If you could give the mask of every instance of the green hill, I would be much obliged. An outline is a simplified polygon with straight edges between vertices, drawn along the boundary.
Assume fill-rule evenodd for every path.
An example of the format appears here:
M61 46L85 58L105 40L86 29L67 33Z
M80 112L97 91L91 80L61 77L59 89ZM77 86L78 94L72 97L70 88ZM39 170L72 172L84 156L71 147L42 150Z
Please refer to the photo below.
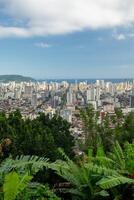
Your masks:
M29 81L35 82L36 80L30 77L27 77L19 75L0 75L0 82L7 82L11 81L20 82L31 82Z

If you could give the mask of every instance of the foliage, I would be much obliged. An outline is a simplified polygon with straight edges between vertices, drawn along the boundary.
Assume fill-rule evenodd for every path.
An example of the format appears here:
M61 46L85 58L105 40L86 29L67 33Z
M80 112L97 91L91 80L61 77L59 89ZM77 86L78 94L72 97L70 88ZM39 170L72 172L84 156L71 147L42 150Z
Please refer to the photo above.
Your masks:
M97 153L95 158L92 154L90 150L88 156L89 157L84 156L83 160L78 163L80 164L77 164L72 161L62 152L65 161L61 160L56 161L56 162L51 164L50 167L52 169L59 175L64 178L64 180L68 181L70 184L70 189L62 188L63 192L66 192L71 193L74 198L86 200L90 198L91 199L98 199L100 195L102 200L105 196L108 200L109 193L110 194L107 190L108 189L114 188L121 185L128 184L126 185L134 184L134 180L126 176L125 175L119 167L118 169L115 164L116 162L110 158L106 157L102 148L100 148ZM119 152L117 152L117 156ZM116 150L119 151L119 149Z
M40 114L39 117L33 120L28 119L24 120L21 115L19 111L19 110L14 111L16 112L10 113L8 117L3 113L0 114L0 140L2 140L6 138L8 138L12 141L12 145L4 146L4 144L2 148L3 156L1 153L1 157L3 160L6 156L7 158L9 154L11 154L15 157L18 155L33 155L44 156L44 155L49 158L53 161L56 160L59 156L58 149L59 147L63 148L67 155L71 157L73 156L73 153L72 148L74 145L74 139L71 135L70 130L70 125L68 122L64 120L60 117L55 116L51 119L50 120L49 116L45 116L45 114Z
M15 200L16 198L19 194L20 193L25 189L30 181L31 181L32 177L33 176L28 175L28 173L27 173L20 178L18 174L17 173L13 171L13 172L10 173L5 176L5 181L3 187L4 196L4 200Z
M83 123L83 130L85 134L85 138L84 149L82 146L82 150L88 151L88 148L92 147L95 153L98 146L98 143L102 143L106 151L111 151L114 145L116 140L118 140L123 148L125 142L127 142L132 143L134 139L134 112L129 113L128 115L124 116L120 108L115 108L115 114L111 115L104 113L104 115L101 120L99 113L93 109L93 107L90 103L85 109L81 109L80 112L81 119Z
M27 77L19 75L0 75L0 82L7 82L11 81L22 82L30 82L28 81L36 82L36 80L30 77Z
M90 104L88 107L80 111L80 115L83 123L83 130L85 134L85 143L84 143L82 155L75 158L72 149L74 145L74 139L71 135L70 130L70 124L61 118L55 115L51 120L47 115L41 114L36 119L32 120L28 119L24 120L18 109L7 117L4 113L0 113L0 156L1 160L0 167L0 199L19 200L46 200L59 200L60 198L56 196L56 194L63 199L85 200L92 199L97 200L101 199L114 200L133 200L134 180L134 145L133 141L134 137L134 113L130 113L128 116L124 116L119 108L115 110L115 115L111 116L107 114L99 124L99 113L95 111Z
M86 151L89 147L89 146L94 148L95 151L97 147L97 146L98 130L97 132L98 126L97 121L99 116L97 112L95 112L93 107L91 103L89 106L84 109L81 109L80 111L80 115L83 123L83 127L85 135L84 151L85 149Z
M18 157L14 160L10 158L8 158L4 161L2 163L0 167L0 178L2 187L1 190L2 191L0 197L4 196L4 200L18 200L22 199L26 200L35 199L48 199L59 200L59 198L54 194L53 190L49 189L48 185L44 185L39 183L33 182L34 175L40 170L49 165L48 160L44 158L40 158L36 156L22 156Z
M34 182L32 182L27 189L23 192L26 192L22 194L23 196L23 200L37 199L40 200L60 200L60 198L56 196L56 195L52 189L50 189L48 185L44 185Z

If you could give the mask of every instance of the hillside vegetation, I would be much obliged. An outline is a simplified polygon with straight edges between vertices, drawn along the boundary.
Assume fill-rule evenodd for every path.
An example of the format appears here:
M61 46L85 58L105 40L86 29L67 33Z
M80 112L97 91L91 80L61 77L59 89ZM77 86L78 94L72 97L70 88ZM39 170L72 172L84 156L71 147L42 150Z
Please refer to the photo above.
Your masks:
M32 77L27 77L19 75L0 75L0 82L7 82L12 81L21 82L25 81L24 82L34 81L35 83L35 79L31 78Z
M134 113L130 113L128 116L124 116L120 109L116 110L115 115L111 116L106 115L101 124L98 124L98 113L96 113L91 105L88 107L80 111L80 116L83 123L83 129L85 136L85 142L75 141L70 131L70 123L55 115L51 120L48 116L42 114L34 120L23 120L18 109L7 117L4 113L0 113L0 160L0 199L9 200L78 200L134 200L134 117ZM74 146L78 147L82 154L74 154Z

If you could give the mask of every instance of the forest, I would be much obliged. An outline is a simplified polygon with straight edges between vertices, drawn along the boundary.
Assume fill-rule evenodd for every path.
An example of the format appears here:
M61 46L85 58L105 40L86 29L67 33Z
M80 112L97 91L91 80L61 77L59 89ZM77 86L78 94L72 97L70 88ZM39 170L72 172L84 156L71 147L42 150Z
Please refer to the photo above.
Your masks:
M71 130L71 124L56 115L52 118L42 113L34 120L27 119L23 119L19 110L11 113L7 116L4 112L0 112L0 200L74 200L134 200L134 112L124 116L120 108L115 110L115 115L111 115L105 114L100 124L98 122L100 113L95 111L91 105L90 105L85 108L79 110L79 114L77 117L81 118L83 126L84 141L74 139ZM75 152L76 146L80 153Z

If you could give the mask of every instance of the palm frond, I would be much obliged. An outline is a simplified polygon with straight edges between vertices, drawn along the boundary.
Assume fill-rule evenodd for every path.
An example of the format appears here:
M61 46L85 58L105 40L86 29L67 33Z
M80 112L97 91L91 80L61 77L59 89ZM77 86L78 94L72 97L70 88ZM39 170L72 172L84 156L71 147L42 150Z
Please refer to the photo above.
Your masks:
M127 183L128 184L134 184L134 180L132 179L121 176L109 176L107 177L102 179L96 184L98 185L102 188L105 189L109 189L119 185Z
M48 159L41 157L41 158L37 156L32 156L26 155L28 156L21 155L23 156L17 156L15 160L14 160L10 158L8 158L4 161L2 163L0 167L0 174L6 174L15 169L23 173L25 173L26 169L29 169L32 174L34 174L38 172L38 171L44 167L47 167L48 163Z
M29 185L29 186L26 191L26 192L29 196L25 199L36 199L34 198L39 199L37 198L41 199L45 199L56 200L60 200L60 198L55 195L57 194L55 194L53 189L50 189L48 185L46 184L47 185L43 185L39 183L35 182L31 182Z
M116 141L114 148L114 150L112 154L111 155L112 159L117 163L115 164L119 166L117 167L122 170L125 170L126 166L125 160L125 156L123 151L118 141Z
M96 164L95 165L91 164L87 164L84 166L88 169L89 169L90 172L96 174L100 175L103 176L101 175L108 176L118 175L118 172L117 171L110 168L104 166L100 166Z

